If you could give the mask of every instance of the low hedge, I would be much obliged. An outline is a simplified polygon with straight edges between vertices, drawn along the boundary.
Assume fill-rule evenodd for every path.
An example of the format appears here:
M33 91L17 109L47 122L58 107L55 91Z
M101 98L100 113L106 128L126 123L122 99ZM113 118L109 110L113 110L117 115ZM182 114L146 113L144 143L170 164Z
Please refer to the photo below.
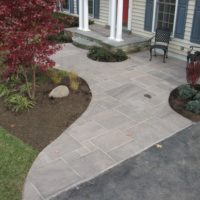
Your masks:
M120 62L126 60L128 58L127 54L123 51L119 49L117 51L113 52L104 48L100 47L92 47L89 51L88 53L88 57L93 60L97 61L106 62Z

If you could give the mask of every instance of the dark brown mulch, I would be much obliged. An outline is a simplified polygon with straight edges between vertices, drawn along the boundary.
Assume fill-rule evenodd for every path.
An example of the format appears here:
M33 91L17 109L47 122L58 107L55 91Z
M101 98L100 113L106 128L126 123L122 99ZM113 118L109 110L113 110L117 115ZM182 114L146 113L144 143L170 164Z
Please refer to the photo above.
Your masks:
M84 80L80 79L80 85L79 90L75 92L71 91L68 97L59 99L49 99L48 96L49 92L56 86L49 82L41 85L38 89L37 94L37 102L36 106L28 111L20 113L14 113L6 109L2 101L0 103L0 125L7 130L12 134L16 136L26 143L30 145L34 148L40 151L46 146L54 140L68 127L85 111L89 104L91 100L91 93L89 88L87 84Z
M187 118L193 121L200 121L200 115L196 114L186 110L185 107L185 103L186 105L187 101L185 101L179 97L178 92L178 88L175 88L170 94L169 99L169 103L173 110L174 110L178 113L186 118ZM200 91L200 85L197 85L195 89L198 89L196 90Z

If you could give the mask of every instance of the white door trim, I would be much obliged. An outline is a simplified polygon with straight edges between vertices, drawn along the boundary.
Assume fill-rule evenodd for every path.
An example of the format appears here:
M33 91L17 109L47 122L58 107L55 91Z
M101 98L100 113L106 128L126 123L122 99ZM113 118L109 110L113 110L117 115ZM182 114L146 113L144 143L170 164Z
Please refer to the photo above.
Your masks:
M133 4L133 0L129 0L129 4L128 13L128 23L127 28L130 32L132 28L132 14Z

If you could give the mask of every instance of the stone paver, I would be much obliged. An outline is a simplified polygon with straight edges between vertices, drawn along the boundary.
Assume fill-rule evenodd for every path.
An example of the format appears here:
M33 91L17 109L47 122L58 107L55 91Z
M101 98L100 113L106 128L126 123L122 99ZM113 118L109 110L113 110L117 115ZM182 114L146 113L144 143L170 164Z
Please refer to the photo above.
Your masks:
M88 82L93 96L92 100L88 108L79 119L75 122L58 138L43 150L33 164L29 172L24 188L23 200L43 200L50 199L59 193L77 185L95 176L150 147L156 143L161 141L192 124L191 122L174 112L168 105L168 97L171 90L180 84L185 80L185 62L170 57L164 65L162 62L162 57L157 56L152 62L149 62L149 53L145 51L129 55L129 59L120 63L105 63L92 61L86 57L87 51L77 48L70 44L66 44L63 49L53 56L58 68L71 71L75 71Z

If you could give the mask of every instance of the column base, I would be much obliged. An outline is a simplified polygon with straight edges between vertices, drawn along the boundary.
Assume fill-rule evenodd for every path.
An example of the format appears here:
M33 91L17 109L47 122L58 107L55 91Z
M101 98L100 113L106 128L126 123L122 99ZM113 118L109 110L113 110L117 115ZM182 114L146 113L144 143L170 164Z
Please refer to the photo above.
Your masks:
M116 38L112 37L107 38L111 40L116 40Z
M120 38L118 38L114 39L118 42L120 42L124 41L124 40Z
M90 31L90 29L83 29L83 31L87 31L86 32Z

